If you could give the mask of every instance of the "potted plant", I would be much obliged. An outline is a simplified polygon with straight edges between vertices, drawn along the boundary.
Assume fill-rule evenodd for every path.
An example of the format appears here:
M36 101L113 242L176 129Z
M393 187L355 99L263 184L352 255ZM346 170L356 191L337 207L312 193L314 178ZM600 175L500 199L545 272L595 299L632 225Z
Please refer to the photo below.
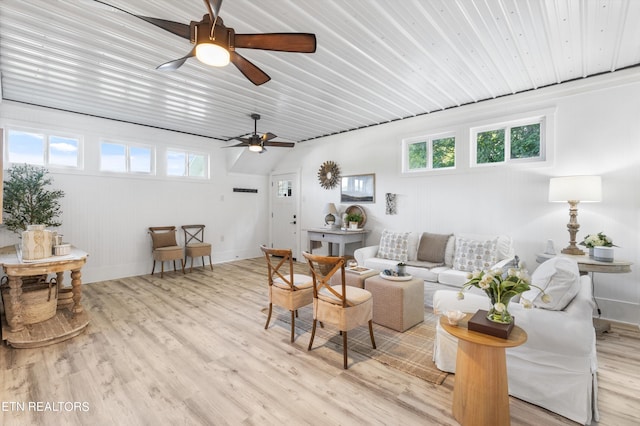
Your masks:
M361 219L362 221L362 217L360 214L356 213L349 213L347 216L347 220L349 224L349 229L358 229Z
M613 242L611 238L606 235L602 232L595 234L590 234L585 237L583 241L578 244L585 246L589 249L589 257L592 258L599 257L595 260L600 260L605 259L605 261L613 261L613 251L612 247L618 247ZM598 250L598 254L596 257L596 248Z
M26 164L14 164L7 172L9 179L4 181L3 194L3 201L4 225L10 230L20 235L32 224L44 225L48 227L57 227L61 225L57 218L62 214L59 200L64 197L64 192L60 190L50 190L46 188L53 182L45 168Z

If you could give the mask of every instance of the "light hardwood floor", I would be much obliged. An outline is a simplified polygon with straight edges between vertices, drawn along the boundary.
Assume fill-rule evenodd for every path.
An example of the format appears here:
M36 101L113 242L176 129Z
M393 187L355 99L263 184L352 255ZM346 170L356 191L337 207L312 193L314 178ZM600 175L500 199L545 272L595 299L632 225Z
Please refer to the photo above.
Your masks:
M268 330L264 330L265 315L261 311L267 304L264 260L260 258L215 265L213 270L198 268L187 274L168 272L164 278L148 275L83 285L83 303L92 319L86 332L69 341L37 349L13 349L3 345L0 349L0 425L188 425L287 424L342 425L456 425L451 413L452 392L455 376L450 374L443 385L434 385L353 353L349 353L350 369L342 370L340 360L330 363L325 354L342 350L316 342L311 353L306 350L310 333L297 334L295 344L289 344L289 327L273 322ZM600 425L640 425L640 332L634 327L614 326L611 333L598 340ZM512 425L572 425L572 421L511 397Z

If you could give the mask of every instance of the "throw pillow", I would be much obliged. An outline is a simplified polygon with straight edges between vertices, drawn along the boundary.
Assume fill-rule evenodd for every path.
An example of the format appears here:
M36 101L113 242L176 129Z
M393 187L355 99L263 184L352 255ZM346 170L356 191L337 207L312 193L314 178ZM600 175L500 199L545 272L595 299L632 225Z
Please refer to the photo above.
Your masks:
M470 240L463 238L456 238L454 259L453 264L453 268L457 270L471 272L478 270L487 270L497 263L497 239L484 241Z
M549 303L545 303L540 300L540 290L534 287L530 290L522 294L522 297L532 301L535 307L551 310L564 310L578 293L580 289L580 276L577 262L573 259L562 257L554 257L541 264L533 273L531 277L531 283L536 286L541 288L550 296L551 300Z
M422 234L418 248L417 260L436 263L444 263L446 246L451 235L425 233Z
M381 237L377 257L386 259L406 262L408 259L408 246L409 232L395 232L387 230L384 230Z
M176 237L174 231L165 232L150 233L154 244L152 245L156 248L159 248L173 246L177 246Z

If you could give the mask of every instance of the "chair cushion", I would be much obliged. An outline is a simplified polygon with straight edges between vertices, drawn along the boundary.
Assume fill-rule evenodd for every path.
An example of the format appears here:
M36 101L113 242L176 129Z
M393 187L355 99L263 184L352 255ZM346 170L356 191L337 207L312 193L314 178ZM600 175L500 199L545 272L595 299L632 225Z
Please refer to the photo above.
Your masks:
M497 263L497 239L481 241L457 237L455 244L455 251L453 264L453 268L457 270L471 272L477 270L487 270Z
M170 260L182 259L183 253L182 247L178 246L171 246L167 247L163 247L153 250L153 259L161 261Z
M394 232L385 229L382 234L377 256L381 258L400 261L407 261L409 253L408 242L410 232Z
M170 231L168 232L151 232L151 236L153 241L153 248L159 248L173 246L177 246L175 231Z
M533 273L531 277L531 283L541 288L551 297L551 301L547 303L542 302L539 297L540 290L534 287L530 290L522 294L523 298L533 301L535 307L550 310L564 310L578 293L580 289L580 276L577 262L573 259L559 256L550 259L541 264Z
M299 289L311 288L313 285L313 280L310 276L302 274L294 274L293 280L294 282L294 286ZM281 278L275 278L273 281L273 285L283 289L288 289L290 288L288 284L284 282Z
M363 303L372 298L371 292L357 287L346 286L346 298L350 303L354 305L358 305ZM324 287L318 294L318 298L325 301L335 304L340 304L342 303L341 299L337 297ZM338 293L338 294L342 294L342 285L335 285L330 287Z
M424 232L421 237L418 248L417 256L417 260L439 264L444 263L445 257L445 251L447 247L447 244L451 235L439 234L435 234Z

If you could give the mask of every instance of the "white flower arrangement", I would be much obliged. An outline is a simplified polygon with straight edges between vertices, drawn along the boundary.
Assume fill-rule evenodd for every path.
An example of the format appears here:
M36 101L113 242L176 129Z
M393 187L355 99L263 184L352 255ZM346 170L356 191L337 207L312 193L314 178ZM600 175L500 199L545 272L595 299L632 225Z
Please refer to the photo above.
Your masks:
M585 237L583 241L579 244L587 247L592 248L600 246L609 247L618 247L613 244L613 240L602 232L600 232L596 234L590 234Z

